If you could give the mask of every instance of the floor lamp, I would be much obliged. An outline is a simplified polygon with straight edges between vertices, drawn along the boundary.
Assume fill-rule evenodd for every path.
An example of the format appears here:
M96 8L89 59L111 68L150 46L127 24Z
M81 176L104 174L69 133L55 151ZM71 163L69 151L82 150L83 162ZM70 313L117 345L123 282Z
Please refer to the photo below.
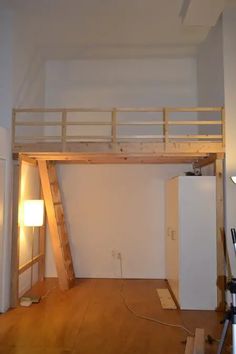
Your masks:
M44 222L44 201L42 200L25 200L23 203L23 210L24 226L27 227L32 227L31 242L31 260L33 263L34 253L34 241L35 227L39 227L43 226ZM40 299L38 298L27 297L26 299L24 296L23 301L25 301L25 305L26 307L27 305L26 304L31 305L33 301L34 302L39 302ZM33 264L32 262L31 271L31 287L32 289L33 281Z

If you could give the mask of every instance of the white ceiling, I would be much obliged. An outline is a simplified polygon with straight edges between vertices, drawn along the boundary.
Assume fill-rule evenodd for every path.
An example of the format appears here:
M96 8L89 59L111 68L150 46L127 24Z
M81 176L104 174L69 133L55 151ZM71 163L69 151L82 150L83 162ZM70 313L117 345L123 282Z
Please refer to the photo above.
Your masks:
M183 24L180 16L183 0L6 0L0 0L0 5L13 9L26 27L28 31L35 33L35 43L44 55L50 58L106 57L150 57L159 55L166 56L172 56L193 55L196 50L196 46L207 36L210 26L187 26Z

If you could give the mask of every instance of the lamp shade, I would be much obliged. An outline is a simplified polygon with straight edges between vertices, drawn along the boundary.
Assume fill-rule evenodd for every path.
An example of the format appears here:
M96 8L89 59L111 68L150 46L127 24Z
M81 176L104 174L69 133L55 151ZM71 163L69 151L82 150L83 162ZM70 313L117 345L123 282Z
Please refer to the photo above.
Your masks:
M231 180L236 184L236 176L231 176Z
M23 205L24 207L24 226L37 227L39 227L43 225L44 221L44 201L42 200L25 200Z

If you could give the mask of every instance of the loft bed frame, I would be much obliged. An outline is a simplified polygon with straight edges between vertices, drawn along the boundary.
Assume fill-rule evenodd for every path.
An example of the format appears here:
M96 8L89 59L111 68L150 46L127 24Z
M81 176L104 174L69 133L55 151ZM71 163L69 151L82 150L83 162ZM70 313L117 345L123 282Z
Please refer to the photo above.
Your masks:
M83 164L191 164L198 169L213 163L216 177L217 253L217 301L219 310L224 309L225 303L224 217L223 210L223 162L225 154L225 126L224 107L190 107L166 108L67 108L13 109L12 118L12 146L13 158L20 160L20 165L24 162L39 166L44 162L63 162ZM19 230L17 233L17 209L15 219L15 230L13 227L12 282L12 305L15 306L18 302L18 279L20 274L30 268L34 263L39 263L39 280L44 279L45 237L45 226L40 230L39 245L39 255L19 268ZM219 134L200 134L199 130L207 126L207 132L212 127L218 127ZM18 191L20 183L20 167L17 179ZM182 130L179 134L173 133L173 128ZM136 134L141 129L141 134ZM32 131L36 131L33 136Z

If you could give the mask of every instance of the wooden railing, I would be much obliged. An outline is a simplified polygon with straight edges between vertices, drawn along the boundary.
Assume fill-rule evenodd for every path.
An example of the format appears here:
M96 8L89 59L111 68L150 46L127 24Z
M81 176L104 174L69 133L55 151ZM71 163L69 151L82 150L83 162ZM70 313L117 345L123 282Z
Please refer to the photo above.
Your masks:
M64 152L68 143L88 142L107 142L111 143L132 142L161 142L166 144L180 142L216 142L220 143L224 146L224 107L197 107L195 108L111 108L107 109L95 108L29 109L13 109L13 123L12 127L13 151L16 146L25 144L53 142L60 143ZM176 131L181 126L181 132L172 131L174 126ZM136 129L140 131L140 127L144 132L137 134ZM207 133L204 133L204 127L208 126ZM85 114L90 116L85 118L81 119ZM213 134L208 134L211 129ZM93 132L89 132L92 126ZM201 114L206 115L201 118ZM138 117L134 118L135 113ZM214 130L217 131L214 135Z

